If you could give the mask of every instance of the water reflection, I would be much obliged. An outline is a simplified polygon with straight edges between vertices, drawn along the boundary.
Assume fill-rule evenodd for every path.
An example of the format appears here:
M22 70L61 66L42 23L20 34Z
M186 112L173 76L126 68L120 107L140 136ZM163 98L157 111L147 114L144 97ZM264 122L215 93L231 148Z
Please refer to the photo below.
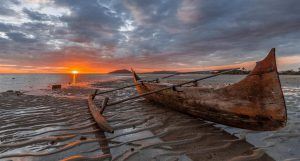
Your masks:
M75 85L76 84L77 74L78 73L72 73L73 76L72 81L72 85Z

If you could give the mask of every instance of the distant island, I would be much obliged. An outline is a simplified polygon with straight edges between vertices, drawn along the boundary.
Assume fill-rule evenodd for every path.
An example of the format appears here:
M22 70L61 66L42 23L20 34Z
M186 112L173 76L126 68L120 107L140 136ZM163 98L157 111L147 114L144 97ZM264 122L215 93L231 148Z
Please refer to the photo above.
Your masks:
M132 72L126 69L121 69L119 70L115 70L111 72L107 73L110 74L129 74Z

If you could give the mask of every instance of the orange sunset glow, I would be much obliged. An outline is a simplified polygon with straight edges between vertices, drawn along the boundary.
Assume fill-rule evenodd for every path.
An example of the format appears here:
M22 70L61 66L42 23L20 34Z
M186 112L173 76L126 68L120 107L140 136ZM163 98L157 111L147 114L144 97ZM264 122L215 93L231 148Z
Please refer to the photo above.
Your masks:
M0 9L4 11L11 11L6 15L0 16L0 73L69 73L73 70L77 70L81 73L106 73L116 70L133 68L140 72L147 72L164 70L173 71L213 70L231 67L241 67L252 68L254 62L263 58L269 49L275 46L280 70L298 70L300 62L299 57L299 42L296 38L299 31L295 29L293 22L298 22L298 14L282 7L284 2L278 2L270 6L252 3L259 6L250 11L248 3L236 5L232 2L232 7L224 6L225 13L220 10L207 11L213 8L219 8L213 3L185 0L181 2L167 3L152 2L149 6L135 2L101 2L98 7L104 5L104 9L90 6L93 2L76 3L62 2L50 0L36 0L17 3L9 2L4 3L8 10ZM245 25L244 20L245 16L250 21L250 25ZM244 7L245 11L241 13L240 7ZM272 10L272 18L268 15ZM256 16L247 13L257 13ZM167 11L163 15L160 11ZM148 9L154 12L149 13Z
M58 66L32 66L10 65L4 65L0 64L0 73L70 73L74 74L81 73L107 73L121 68L122 69L130 66L135 69L140 72L147 72L164 70L188 72L190 71L205 70L215 70L233 68L239 67L243 67L250 70L254 67L256 61L247 61L239 63L219 65L215 66L211 65L212 66L192 66L184 65L186 66L181 66L174 68L173 65L158 66L154 67L150 65L146 65L136 64L131 66L129 63L118 68L118 62L115 64L103 63L105 65L98 64L97 62L93 62L89 63L88 61L83 61L81 62L77 60L73 62L67 62L63 61L55 64ZM277 61L279 70L289 69L290 66L293 66L297 67L300 62L300 56L279 56Z

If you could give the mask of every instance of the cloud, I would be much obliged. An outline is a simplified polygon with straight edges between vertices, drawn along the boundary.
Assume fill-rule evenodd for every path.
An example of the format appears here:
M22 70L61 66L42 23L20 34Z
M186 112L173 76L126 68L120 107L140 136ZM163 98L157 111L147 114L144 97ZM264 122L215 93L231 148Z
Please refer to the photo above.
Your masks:
M199 8L198 7L201 2L202 1L188 0L183 0L180 6L177 10L177 15L178 19L184 23L195 23L199 22L199 21L201 17L201 12Z
M5 1L5 0L1 2L0 5L0 16L13 16L17 14L17 12L16 12L12 9L10 8L12 4L16 4L18 2L14 1Z
M270 48L277 47L278 57L292 57L299 54L300 33L299 28L300 10L296 7L300 5L298 0L283 1L279 0L270 1L266 0L241 1L237 0L200 1L194 0L146 0L142 1L134 0L92 0L88 1L76 0L29 0L25 1L13 0L0 3L0 59L5 59L10 64L19 64L23 66L31 66L62 67L73 68L77 65L81 67L88 66L83 70L104 71L132 66L142 70L176 69L181 70L190 70L203 67L215 66L223 66L229 64L240 64L244 62L253 62L264 57ZM294 64L286 64L281 69L295 68Z
M49 19L48 15L44 14L34 11L30 10L26 8L22 10L24 11L23 12L28 15L31 20L42 21L49 20Z
M24 0L28 3L49 3L50 0Z
M35 40L33 35L27 35L23 33L17 32L10 32L5 34L11 39L17 42L28 43L32 43L37 41Z

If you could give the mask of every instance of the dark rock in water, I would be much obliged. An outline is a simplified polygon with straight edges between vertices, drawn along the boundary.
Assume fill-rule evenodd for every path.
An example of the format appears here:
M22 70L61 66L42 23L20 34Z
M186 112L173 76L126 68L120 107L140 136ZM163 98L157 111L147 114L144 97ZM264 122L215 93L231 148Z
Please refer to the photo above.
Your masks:
M58 84L56 85L52 85L52 90L62 89L61 88L62 86Z
M14 79L16 78L11 78Z
M15 92L12 90L7 90L6 92L11 93Z

